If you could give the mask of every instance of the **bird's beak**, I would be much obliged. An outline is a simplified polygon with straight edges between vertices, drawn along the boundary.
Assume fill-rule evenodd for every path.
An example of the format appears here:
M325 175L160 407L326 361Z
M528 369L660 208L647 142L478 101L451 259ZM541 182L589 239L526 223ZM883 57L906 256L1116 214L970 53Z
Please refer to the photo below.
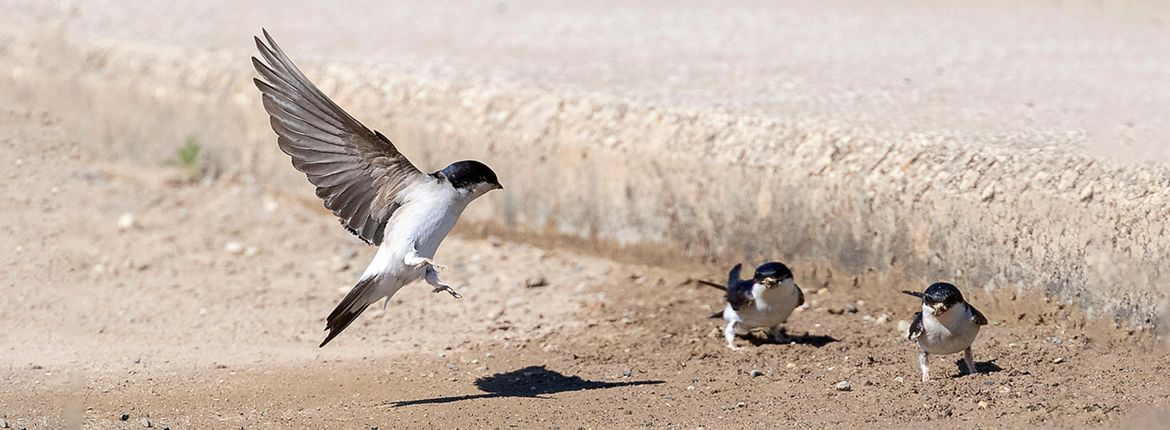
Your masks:
M505 188L501 185L497 183L496 184L492 184L494 185L493 189L496 189L501 190Z

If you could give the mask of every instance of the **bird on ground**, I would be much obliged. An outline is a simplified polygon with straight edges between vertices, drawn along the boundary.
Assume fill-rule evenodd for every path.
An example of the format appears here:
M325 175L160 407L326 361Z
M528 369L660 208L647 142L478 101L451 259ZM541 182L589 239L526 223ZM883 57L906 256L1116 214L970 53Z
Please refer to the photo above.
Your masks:
M964 352L963 360L968 374L977 373L971 347L979 332L981 327L989 322L981 312L965 300L958 288L952 284L944 282L931 284L924 292L906 291L901 292L922 299L921 311L915 314L915 318L909 329L908 340L916 340L920 349L919 362L923 382L929 381L929 360L931 355L943 355Z
M738 264L730 270L726 286L700 279L700 283L726 291L726 305L722 313L712 314L712 318L722 317L727 323L724 334L728 347L732 350L742 349L735 344L735 335L738 328L749 330L760 328L768 329L771 337L778 342L788 339L784 333L783 326L793 311L804 303L803 291L795 284L792 272L785 264L777 262L768 262L759 266L751 279L745 280L740 279L742 264Z
M433 292L447 292L457 299L461 297L457 291L440 280L437 271L446 268L432 260L440 244L453 227L468 204L492 190L502 189L494 171L479 161L468 160L455 162L433 173L425 173L410 162L384 134L368 128L340 107L312 83L293 63L264 29L264 40L254 37L261 59L252 56L252 62L260 77L253 80L260 92L280 149L291 157L292 164L316 187L316 194L349 231L368 244L379 247L376 254L356 284L327 317L323 347L349 326L369 305L383 299L387 302L403 286L422 278L433 287Z

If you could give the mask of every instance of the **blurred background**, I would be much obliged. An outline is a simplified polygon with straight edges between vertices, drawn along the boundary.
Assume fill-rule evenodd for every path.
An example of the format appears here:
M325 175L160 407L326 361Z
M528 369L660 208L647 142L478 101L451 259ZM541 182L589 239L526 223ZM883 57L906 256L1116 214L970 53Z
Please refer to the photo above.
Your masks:
M741 416L812 425L901 425L925 421L1020 426L1138 425L1166 402L1166 354L1158 347L1167 300L1170 205L1170 6L1154 2L714 2L406 1L288 2L38 1L0 0L0 89L4 192L1 318L12 323L0 338L5 382L0 417L30 428L66 424L117 426L124 414L160 427L296 427L334 420L351 426L510 425L546 427L552 418L599 427L752 427ZM457 303L415 287L362 318L329 349L316 350L323 318L361 272L374 251L343 231L277 147L253 84L250 60L262 27L331 98L370 127L384 132L420 168L432 172L457 159L478 158L495 168L507 190L474 203L438 254L467 299ZM694 278L723 279L727 266L787 261L811 300L792 320L793 330L831 343L763 346L739 355L724 352L704 315L720 307L720 293L694 285ZM955 282L995 321L975 352L999 371L920 390L914 383L913 348L902 339L915 306L896 294L940 279ZM827 416L811 403L829 400L857 405L854 412ZM530 410L525 399L546 394L558 400L556 412Z

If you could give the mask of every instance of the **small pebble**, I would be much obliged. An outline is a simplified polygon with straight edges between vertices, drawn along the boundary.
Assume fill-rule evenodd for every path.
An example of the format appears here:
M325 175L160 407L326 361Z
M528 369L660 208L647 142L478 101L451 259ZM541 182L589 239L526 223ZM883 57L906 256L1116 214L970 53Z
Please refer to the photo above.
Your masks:
M758 377L763 375L764 374L761 370L755 369L754 369L750 371L750 376L753 377Z
M741 408L746 407L746 403L744 402L738 402L736 405L737 408Z
M847 313L854 314L858 312L858 310L857 306L850 304L848 304L844 306L843 310Z
M9 423L4 419L0 419L0 429L6 429L10 427Z
M894 380L895 382L899 382L900 383L904 381L903 377L899 376L897 377L895 377Z
M548 285L548 281L543 277L537 277L533 278L529 278L524 281L524 286L527 288L536 288L543 287Z
M148 418L144 417L140 420L140 424L145 428L149 428L153 427L151 422Z
M1059 364L1064 362L1066 360L1062 357L1059 357L1054 359L1051 361L1055 364Z
M124 213L117 219L117 228L123 231L131 229L136 226L136 220L133 214L128 213Z
M236 255L241 254L244 250L244 245L238 242L233 241L225 243L224 250L228 253Z
M630 369L625 369L623 372L623 376L626 377L631 377L632 375L632 370Z
M792 369L797 367L797 365L796 364L792 362L788 362L786 365L787 370L788 369Z
M988 403L985 401L979 401L977 405L978 408L980 409L984 409L984 410L988 408Z
M835 389L839 391L843 391L847 392L852 390L852 384L847 381L840 381L835 385Z
M120 416L120 421L128 421L131 415L124 413Z

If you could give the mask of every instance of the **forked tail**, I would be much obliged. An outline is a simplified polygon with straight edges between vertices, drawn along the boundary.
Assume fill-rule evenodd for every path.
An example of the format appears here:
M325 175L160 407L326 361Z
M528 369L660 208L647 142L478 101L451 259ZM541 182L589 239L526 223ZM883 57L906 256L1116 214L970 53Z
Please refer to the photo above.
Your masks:
M360 280L328 316L325 330L330 332L318 347L323 347L348 327L373 301L371 297L374 292L376 275Z

